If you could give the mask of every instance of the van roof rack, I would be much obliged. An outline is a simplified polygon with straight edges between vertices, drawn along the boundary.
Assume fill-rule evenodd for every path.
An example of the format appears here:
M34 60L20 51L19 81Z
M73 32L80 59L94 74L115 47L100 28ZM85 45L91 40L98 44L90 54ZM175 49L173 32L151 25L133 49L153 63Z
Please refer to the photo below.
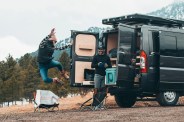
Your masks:
M104 19L102 21L103 24L116 26L120 23L130 25L150 25L159 26L176 27L180 27L178 28L184 27L184 21L180 20L171 19L159 17L147 15L138 14L136 13L137 14L128 15L117 17L110 18Z

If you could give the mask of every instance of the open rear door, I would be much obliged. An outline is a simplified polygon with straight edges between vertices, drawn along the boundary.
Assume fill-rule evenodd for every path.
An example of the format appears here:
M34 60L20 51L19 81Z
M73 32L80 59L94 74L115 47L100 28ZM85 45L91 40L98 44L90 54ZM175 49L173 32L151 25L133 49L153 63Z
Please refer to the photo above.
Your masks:
M91 65L93 57L96 53L96 52L98 45L98 33L94 33L77 31L72 31L72 32L71 36L73 40L73 44L71 50L71 68L70 72L71 74L70 81L70 85L73 86L77 87L86 86L93 86L94 84L93 78L94 76L94 69L91 69Z
M131 27L133 26L129 26L122 24L119 25L118 49L118 57L117 61L118 66L117 69L117 84L120 86L128 88L132 86L135 74L135 70L134 66L130 65L133 63L131 61L135 55L135 47L136 35L135 28Z

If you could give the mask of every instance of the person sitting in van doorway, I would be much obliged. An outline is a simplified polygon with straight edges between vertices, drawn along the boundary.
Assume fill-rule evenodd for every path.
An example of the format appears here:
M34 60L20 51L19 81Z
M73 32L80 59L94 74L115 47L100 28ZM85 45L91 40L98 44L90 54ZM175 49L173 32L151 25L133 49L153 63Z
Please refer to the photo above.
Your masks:
M37 59L40 72L42 78L45 83L56 83L62 85L63 85L63 81L62 83L57 77L53 78L48 77L48 69L52 68L57 67L58 71L59 70L62 77L68 78L68 76L66 75L60 62L53 60L52 54L53 55L55 49L55 45L57 41L57 39L55 33L55 28L53 28L48 36L42 40L39 46L38 52L38 56Z
M103 90L104 87L105 89L105 79L106 71L105 73L106 68L112 68L112 67L111 63L110 58L109 56L105 54L105 48L103 47L99 47L98 50L98 54L94 56L93 60L92 61L91 67L94 68L95 68L94 84L94 94L95 94L99 91Z

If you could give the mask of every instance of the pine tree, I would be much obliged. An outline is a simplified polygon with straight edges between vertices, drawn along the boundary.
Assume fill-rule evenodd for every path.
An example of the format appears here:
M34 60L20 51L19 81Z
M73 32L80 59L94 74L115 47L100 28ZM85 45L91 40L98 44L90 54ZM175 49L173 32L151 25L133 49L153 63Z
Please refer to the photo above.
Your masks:
M28 63L29 65L32 58L31 55L27 53L27 55L26 53L23 57L22 55L18 62L20 67L24 69L26 69L28 67Z
M66 51L62 51L64 52L62 53L60 58L59 59L59 60L62 64L64 70L69 72L70 68L70 59Z
M13 87L14 89L14 83L12 79L12 77L14 73L15 69L16 71L16 66L17 62L15 61L11 55L9 55L6 59L6 61L3 65L4 68L2 72L3 72L4 76L2 81L3 81L2 85L3 85L1 93L3 94L3 101L7 101L9 103L11 100L12 102L14 97L13 95L14 91Z
M22 79L23 88L21 88L21 94L22 94L24 98L31 100L33 97L33 92L36 91L40 82L40 79L39 72L36 60L36 57L31 57L30 54L25 54L25 55L21 57L19 61L19 65L21 69Z

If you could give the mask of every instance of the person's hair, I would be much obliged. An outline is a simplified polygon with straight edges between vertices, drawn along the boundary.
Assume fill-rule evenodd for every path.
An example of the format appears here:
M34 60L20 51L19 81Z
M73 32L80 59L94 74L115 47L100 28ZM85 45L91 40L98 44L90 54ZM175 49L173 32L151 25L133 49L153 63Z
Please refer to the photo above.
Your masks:
M98 47L98 50L104 50L106 49L102 46Z

